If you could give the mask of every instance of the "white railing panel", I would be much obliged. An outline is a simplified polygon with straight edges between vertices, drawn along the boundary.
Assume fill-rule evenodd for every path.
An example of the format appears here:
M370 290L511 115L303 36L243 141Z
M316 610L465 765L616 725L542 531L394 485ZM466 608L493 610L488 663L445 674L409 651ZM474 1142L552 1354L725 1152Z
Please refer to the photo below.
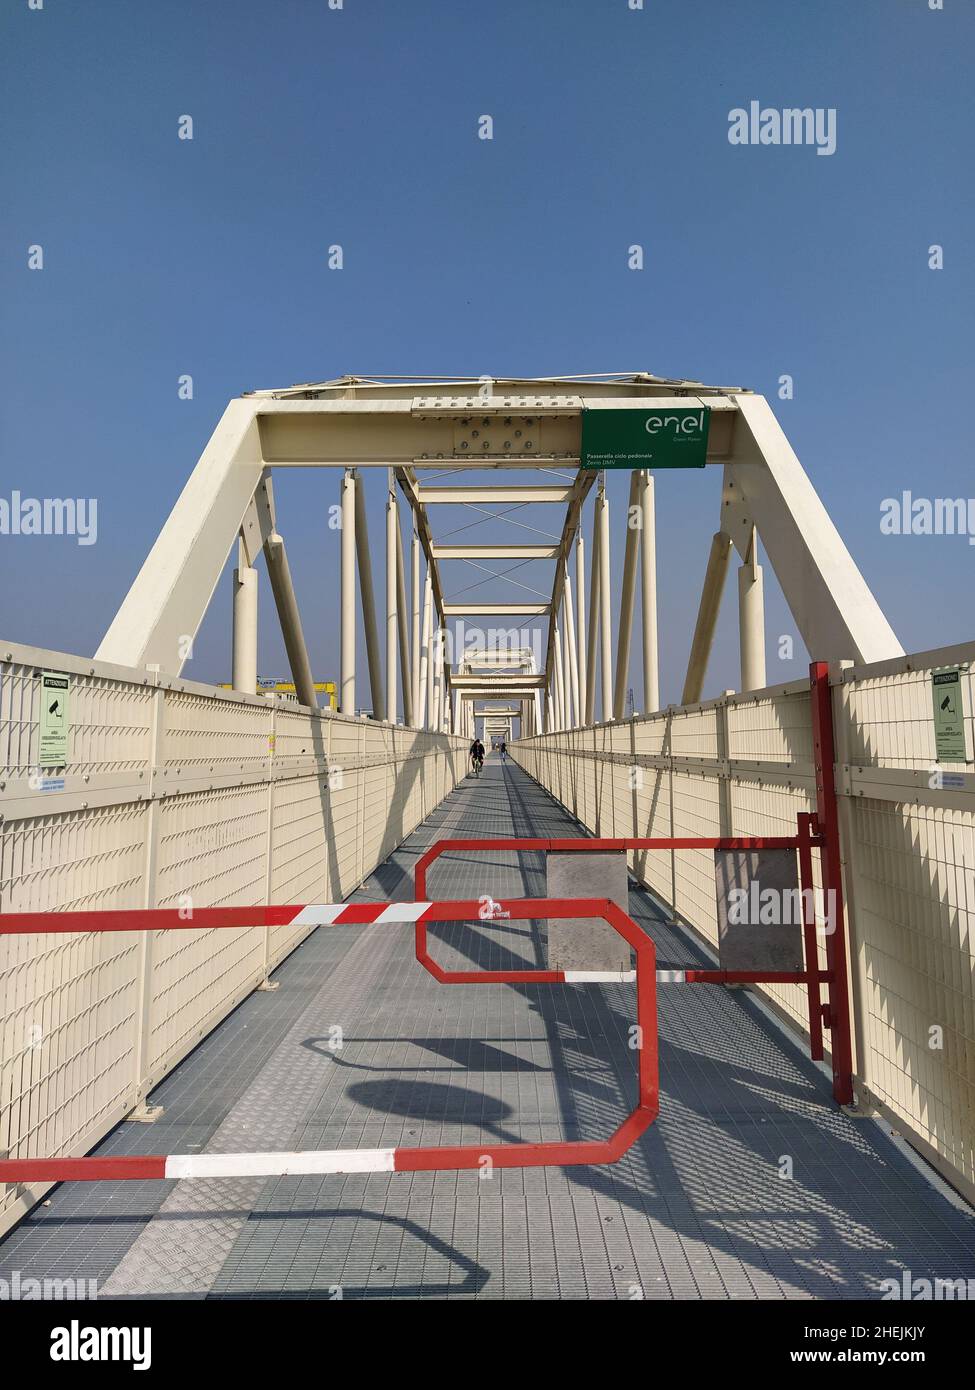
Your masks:
M466 771L466 740L301 710L279 700L244 696L169 677L5 643L0 685L0 912L233 905L333 900L347 896L446 795ZM16 1156L83 1153L144 1099L146 1093L304 937L306 928L284 928L64 936L0 937L0 1149ZM45 669L70 674L68 762L64 768L38 769L40 675ZM0 1188L0 1233L37 1197Z

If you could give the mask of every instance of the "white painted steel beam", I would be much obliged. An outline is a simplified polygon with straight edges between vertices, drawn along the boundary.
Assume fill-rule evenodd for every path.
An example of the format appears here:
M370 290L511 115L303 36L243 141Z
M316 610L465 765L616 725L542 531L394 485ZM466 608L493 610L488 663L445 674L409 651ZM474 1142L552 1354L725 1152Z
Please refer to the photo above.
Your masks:
M572 727L577 727L583 724L576 630L571 579L568 569L568 558L566 554L562 562L565 568L563 580L563 606L565 623L564 632L568 658L568 668L569 684L573 714Z
M404 549L395 492L391 493L395 530L397 605L397 619L404 716L403 721L407 727L412 727L414 720L413 682L407 602Z
M712 646L732 545L731 538L722 530L713 536L709 554L681 702L685 705L700 702L708 661Z
M356 524L355 531L359 576L359 588L370 680L373 718L381 720L386 718L386 706L383 667L381 660L376 607L373 586L370 550L364 492L361 480L356 480L354 491Z
M355 574L356 552L356 483L354 475L347 470L343 475L341 487L341 559L340 678L340 692L339 709L345 715L354 717L356 712L356 583Z
M655 517L655 485L651 470L643 470L641 474L640 499L641 533L641 590L644 692L644 713L653 713L659 709L659 686Z
M751 528L755 527L812 660L870 662L898 656L903 650L764 397L738 394L733 398L739 411L733 438L733 454L725 469L721 527L729 533L743 559L746 555Z
M418 499L425 505L446 504L463 505L469 503L508 504L565 504L572 495L572 485L558 486L545 485L535 486L526 485L468 486L440 486L430 483L421 483L418 490Z
M612 628L611 619L609 502L605 492L601 492L598 501L598 514L600 530L600 596L599 600L600 614L602 721L607 722L613 718Z
M268 575L298 702L311 708L317 708L318 701L284 541L276 529L276 516L272 480L269 472L265 472L255 492L252 508L245 518L242 534L249 534L248 549L256 542L251 530L256 518L257 531L262 541Z
M264 470L257 403L247 400L233 400L227 408L95 654L97 659L129 666L157 665L164 673L180 674Z
M580 726L586 723L585 713L587 696L587 651L585 617L585 550L581 518L576 533L575 549L576 571L576 643L578 670L579 704L578 705Z
M453 545L439 544L435 542L433 546L433 554L436 560L533 559L550 559L556 557L559 551L558 544L517 544Z
M639 472L634 470L631 474L627 511L623 569L613 702L613 718L619 720L623 719L629 667L636 581L637 556L639 541L639 528L633 524L635 515L638 519L642 516L639 510Z
M428 729L432 727L430 718L432 706L431 692L432 688L432 675L430 659L430 651L432 624L432 576L428 565L425 575L422 631L420 652L419 699L416 714L419 725Z
M414 728L422 727L422 708L420 698L421 586L420 545L419 537L414 529L411 533L411 662L412 704L413 716L411 722Z
M596 681L596 671L600 602L600 522L597 503L593 513L590 570L589 616L586 648L587 652L586 662L587 676L584 724L591 725L594 720Z
M489 687L506 688L516 686L520 689L544 689L546 677L543 673L531 674L516 672L514 673L474 674L455 674L451 680L455 688L477 690Z
M550 605L546 603L533 603L475 602L467 603L447 601L444 605L444 616L502 615L519 616L544 616L550 612Z
M232 648L232 684L234 690L253 695L257 689L258 667L258 571L246 563L246 551L242 540L239 545L238 565L234 572Z
M386 623L385 688L386 702L384 717L394 724L398 719L397 678L397 650L399 634L397 555L398 520L396 498L391 480L386 505ZM406 671L405 664L403 670L405 679Z
M761 689L766 686L765 619L762 567L757 562L757 538L753 529L746 556L738 572L740 663L740 690L744 692Z

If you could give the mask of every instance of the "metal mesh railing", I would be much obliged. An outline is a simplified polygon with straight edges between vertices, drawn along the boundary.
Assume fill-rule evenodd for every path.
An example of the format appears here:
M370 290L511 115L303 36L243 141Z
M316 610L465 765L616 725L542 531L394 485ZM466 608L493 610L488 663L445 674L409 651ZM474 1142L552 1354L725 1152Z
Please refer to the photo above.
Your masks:
M0 678L0 912L226 905L318 901L345 897L428 815L466 772L467 740L289 708L281 700L239 696L194 683L6 645ZM218 932L124 934L87 938L0 937L0 1151L17 1158L40 1153L82 1154L122 1117L307 934L308 927L289 926ZM40 678L45 668L70 675L68 762L58 769L39 766ZM24 1207L13 1189L0 1189L0 1233Z
M960 1188L975 1197L975 759L975 644L834 672L832 699L836 741L836 772L850 949L858 1092L862 1101L886 1114ZM790 833L797 813L815 809L815 790L809 688L793 684L611 725L546 735L512 745L512 756L598 836L767 835ZM637 875L710 943L716 945L714 874L710 856L694 851L631 857ZM959 665L968 761L938 761L933 714L932 672ZM794 986L764 986L765 993L800 1027L804 1027L803 1001Z

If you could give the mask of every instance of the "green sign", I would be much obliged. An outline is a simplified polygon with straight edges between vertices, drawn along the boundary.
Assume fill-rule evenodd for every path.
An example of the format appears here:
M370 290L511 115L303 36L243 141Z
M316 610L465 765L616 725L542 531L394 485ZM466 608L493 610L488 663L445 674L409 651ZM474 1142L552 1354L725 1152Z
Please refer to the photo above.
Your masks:
M64 766L67 762L69 677L61 673L43 672L41 679L41 705L40 710L38 764L42 767Z
M709 407L699 407L656 409L655 408L583 408L582 417L581 467L594 469L607 468L629 469L646 468L696 468L705 467L710 417Z
M932 672L932 687L936 756L939 762L967 762L967 756L960 669L954 667Z

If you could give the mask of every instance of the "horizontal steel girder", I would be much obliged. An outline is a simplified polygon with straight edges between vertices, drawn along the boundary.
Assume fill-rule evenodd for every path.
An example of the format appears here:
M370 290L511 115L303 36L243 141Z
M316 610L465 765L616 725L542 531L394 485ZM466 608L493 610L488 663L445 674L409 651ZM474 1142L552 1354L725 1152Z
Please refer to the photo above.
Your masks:
M550 605L544 602L536 603L526 603L444 602L444 616L501 615L514 616L547 616L550 612Z
M555 542L547 544L445 545L434 542L432 550L435 560L490 559L551 559L556 557L559 551L559 545Z
M470 503L513 504L546 503L565 504L572 494L572 484L564 486L533 486L525 485L503 486L451 486L421 485L418 490L419 500L425 504L463 504Z

